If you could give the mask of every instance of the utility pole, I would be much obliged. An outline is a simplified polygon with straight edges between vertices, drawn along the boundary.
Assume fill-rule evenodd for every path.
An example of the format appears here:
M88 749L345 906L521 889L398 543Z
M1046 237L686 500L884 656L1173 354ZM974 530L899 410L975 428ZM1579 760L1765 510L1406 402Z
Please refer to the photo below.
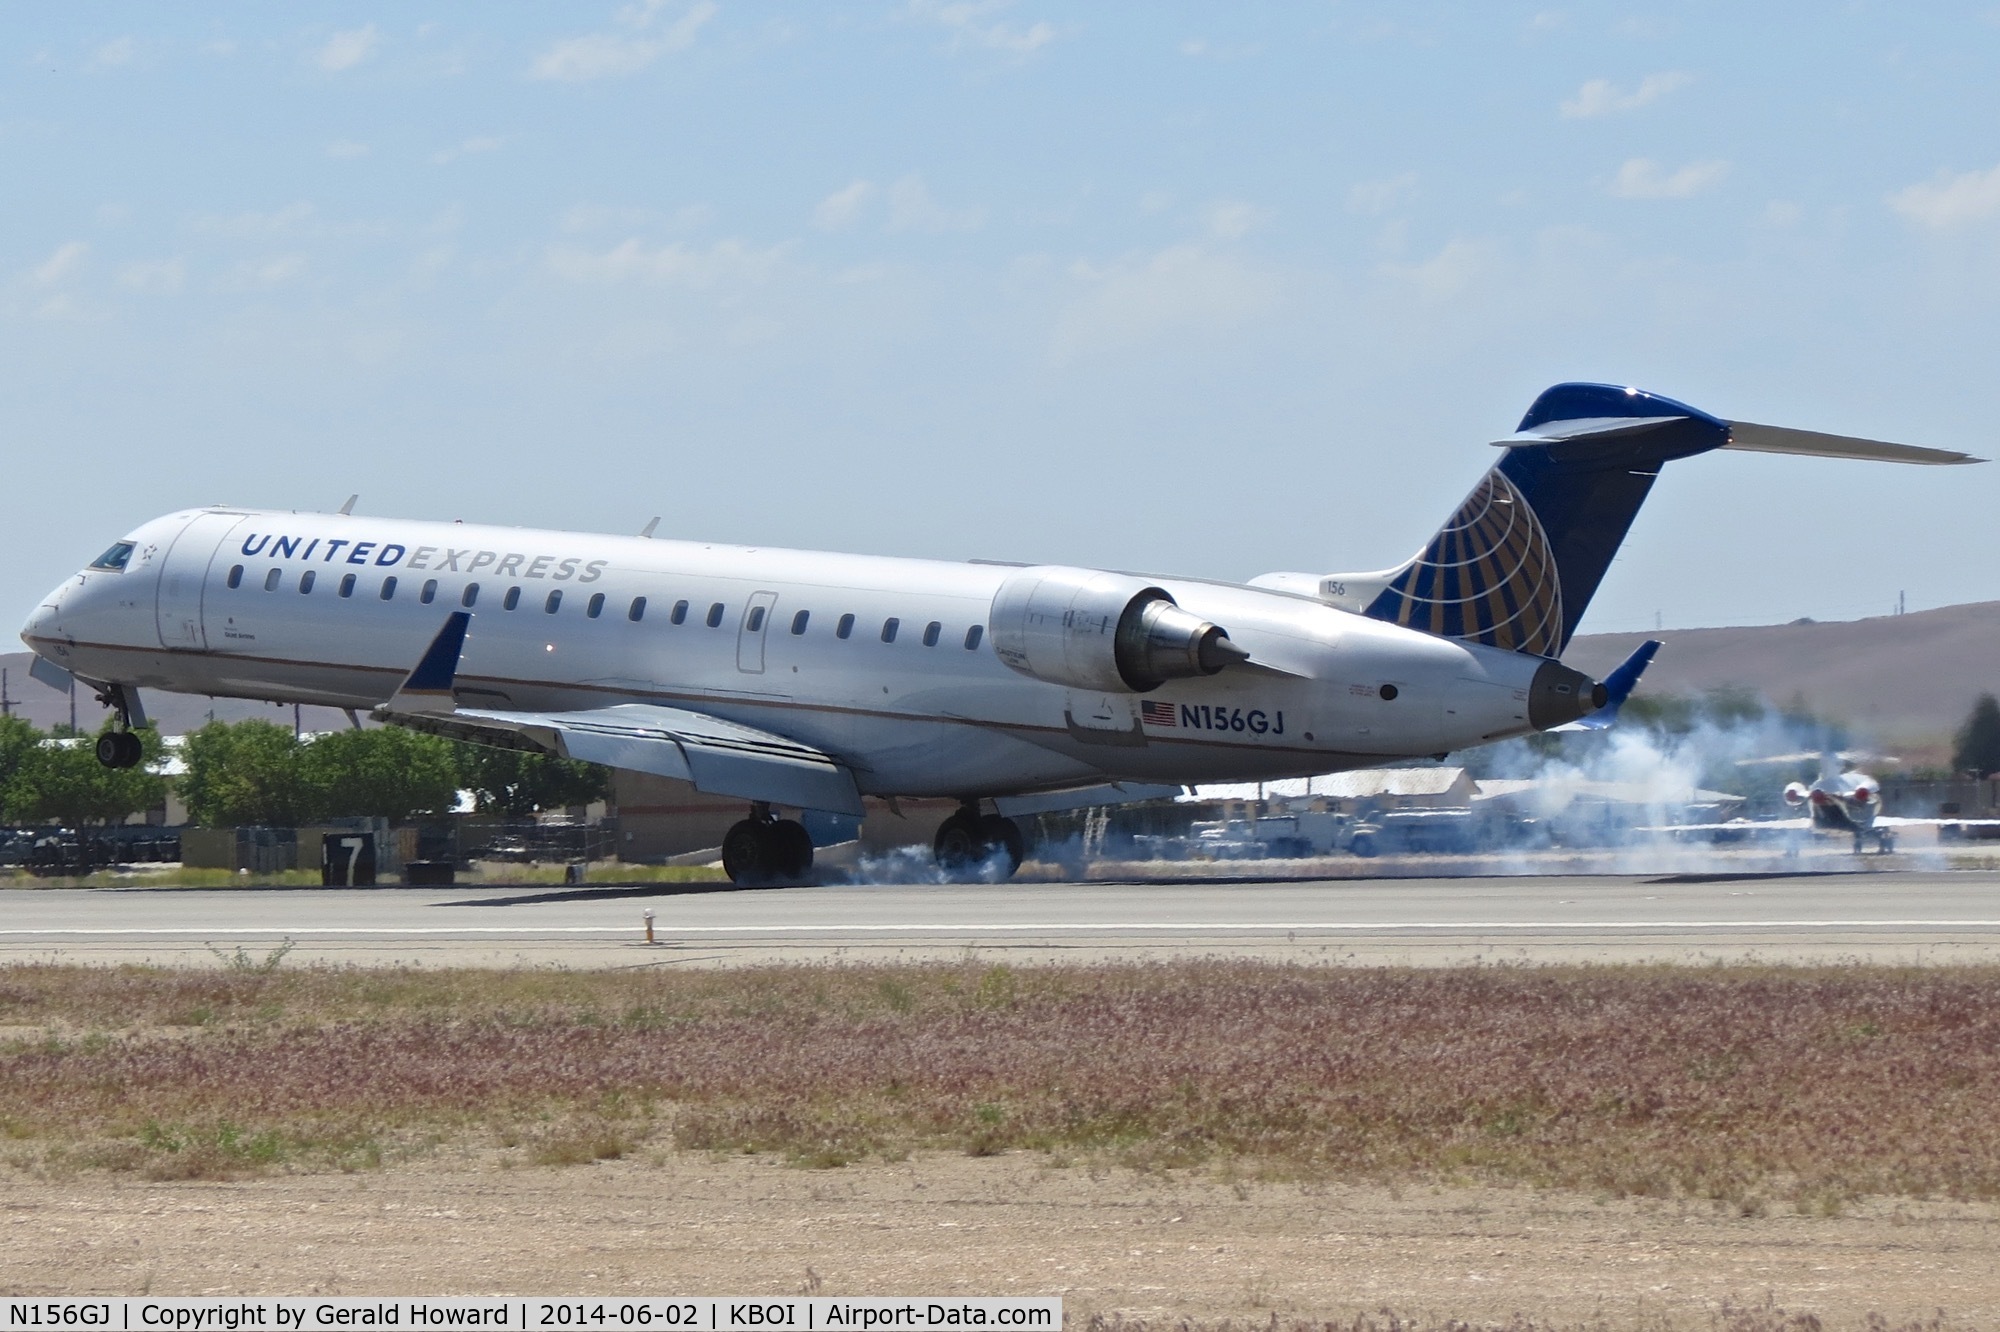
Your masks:
M8 687L8 671L4 668L0 668L0 715L11 718L13 714L13 706L15 701L11 698Z
M77 732L76 685L75 677L72 674L69 685L69 719L70 733L74 736Z

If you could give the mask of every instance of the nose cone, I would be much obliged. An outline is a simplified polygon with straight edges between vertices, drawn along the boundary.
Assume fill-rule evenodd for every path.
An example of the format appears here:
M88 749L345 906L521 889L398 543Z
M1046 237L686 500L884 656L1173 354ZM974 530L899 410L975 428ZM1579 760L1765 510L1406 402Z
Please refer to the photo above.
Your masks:
M29 616L20 633L21 639L32 648L38 640L46 641L60 636L58 625L60 614L60 590L49 593Z

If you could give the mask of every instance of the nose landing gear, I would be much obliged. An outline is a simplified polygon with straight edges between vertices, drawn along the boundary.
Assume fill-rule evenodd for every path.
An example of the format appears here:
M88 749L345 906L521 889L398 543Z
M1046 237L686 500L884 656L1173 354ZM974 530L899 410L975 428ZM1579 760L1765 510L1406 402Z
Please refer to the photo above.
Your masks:
M751 816L731 826L722 843L723 868L734 885L746 887L774 886L801 883L810 875L814 853L813 841L802 824L795 821L774 819L767 804L753 805Z
M116 684L108 684L96 696L103 705L116 709L119 719L119 729L105 732L98 737L95 748L97 759L105 768L126 769L137 766L143 759L143 744L134 729L146 725L144 712L136 689Z

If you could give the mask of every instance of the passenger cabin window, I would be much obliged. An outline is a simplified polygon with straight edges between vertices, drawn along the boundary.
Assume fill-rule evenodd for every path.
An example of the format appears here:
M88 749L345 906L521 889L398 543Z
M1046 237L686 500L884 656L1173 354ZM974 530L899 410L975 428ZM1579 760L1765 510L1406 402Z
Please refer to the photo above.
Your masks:
M509 588L503 598L503 609L511 611L518 607L520 599L520 589L517 585Z
M232 590L239 588L244 570L243 566L239 564L231 567L227 576L226 583L227 587Z
M889 617L883 624L880 637L883 643L893 643L896 638L900 622L898 617Z
M933 621L927 625L922 638L923 645L927 647L933 647L937 646L941 633L941 623Z
M637 622L642 620L646 608L647 600L644 596L634 598L628 612L628 621Z
M310 594L316 580L316 570L307 570L301 573L299 581L299 593L304 594Z
M713 628L718 627L723 620L725 608L724 603L719 602L711 604L706 619L707 626Z
M357 580L355 574L347 574L342 577L338 589L338 595L343 598L348 598L352 596Z
M479 596L480 585L472 582L465 587L461 600L463 607L470 608L474 606Z
M379 595L381 600L388 601L393 599L397 586L398 579L392 575L384 578Z
M684 623L690 605L685 599L675 602L670 614L670 623L674 625L680 625Z
M973 625L967 630L964 641L964 647L968 650L977 650L983 635L983 625Z
M762 631L765 618L765 606L755 606L750 610L746 627L749 633L757 633Z
M282 570L275 567L268 571L264 583L265 591L275 591L282 576Z
M420 591L420 603L428 605L434 601L438 588L438 582L434 579L426 580Z
M114 544L89 565L91 569L109 571L122 571L126 566L135 548L135 544L130 541L121 541Z
M790 632L796 636L805 634L809 619L809 611L802 609L796 613L792 620Z
M562 593L560 589L550 591L545 600L545 613L554 614L558 612L562 599Z
M855 614L849 613L842 615L837 624L835 637L844 640L850 637L856 622Z
M602 592L593 594L587 604L586 611L587 617L595 619L601 615L606 599Z

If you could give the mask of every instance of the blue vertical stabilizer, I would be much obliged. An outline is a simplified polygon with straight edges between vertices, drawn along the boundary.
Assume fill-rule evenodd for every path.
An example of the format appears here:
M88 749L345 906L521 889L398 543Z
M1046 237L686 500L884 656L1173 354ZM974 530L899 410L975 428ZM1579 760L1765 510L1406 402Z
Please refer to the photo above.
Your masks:
M1551 658L1563 652L1664 462L1723 447L1730 439L1729 423L1671 399L1617 386L1574 383L1550 387L1530 407L1515 435L1495 443L1508 450L1423 550L1396 574L1364 611L1374 618L1437 634Z

